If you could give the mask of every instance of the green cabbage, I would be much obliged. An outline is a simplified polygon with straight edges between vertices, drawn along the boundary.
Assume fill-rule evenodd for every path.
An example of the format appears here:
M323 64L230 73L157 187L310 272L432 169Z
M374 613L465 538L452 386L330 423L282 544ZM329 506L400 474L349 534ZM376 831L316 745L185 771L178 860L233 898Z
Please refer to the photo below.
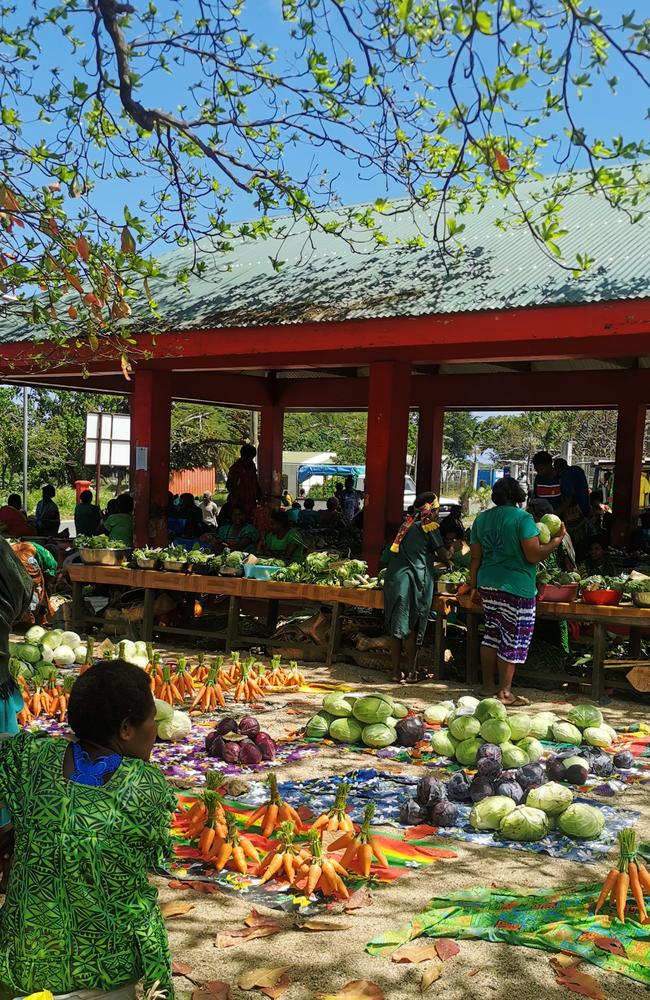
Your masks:
M331 692L324 697L322 705L323 709L329 714L336 717L349 717L352 713L352 706L343 692Z
M529 842L539 840L546 836L549 831L550 826L548 818L545 812L539 809L526 806L518 806L502 819L499 829L500 834L506 839L523 842Z
M424 718L427 723L443 723L447 720L453 709L453 705L448 702L443 702L445 703L434 704L427 707L424 711Z
M543 811L549 816L557 816L573 803L573 793L571 789L562 784L550 781L540 786L529 790L526 800L526 805Z
M588 745L600 747L609 747L612 742L609 726L600 726L588 727L583 730L583 738Z
M478 720L471 716L458 716L449 723L449 731L454 738L460 741L465 740L478 735L481 730L481 726Z
M582 741L582 735L579 729L574 725L569 722L561 722L554 724L551 728L553 739L557 742L579 746Z
M567 714L567 721L571 723L579 729L584 729L588 727L597 727L601 725L603 721L603 717L601 712L597 707L590 704L579 704L572 707Z
M500 745L502 756L502 767L507 770L524 766L529 763L528 755L524 750L509 742Z
M495 698L487 698L479 702L475 709L474 715L481 723L485 722L489 718L493 718L502 721L507 721L507 711L505 706L502 702Z
M603 831L605 822L603 813L598 809L585 803L578 802L572 804L558 816L558 824L561 831L568 836L586 839L597 839Z
M449 733L448 730L442 729L432 734L431 741L431 746L434 753L451 759L455 758L456 748L458 744Z
M165 720L171 719L174 711L173 707L168 703L154 697L155 711L155 721L158 722Z
M349 743L360 742L362 735L362 726L355 718L336 718L331 724L329 730L329 736L338 742Z
M562 524L560 517L552 513L547 513L540 519L540 523L544 525L548 528L551 537L555 537L559 532L561 530Z
M392 702L380 696L371 695L362 697L355 702L352 708L352 713L357 720L364 724L372 724L384 722L392 713Z
M541 712L532 717L529 735L540 740L546 740L551 738L550 727L558 721L558 717L552 712Z
M164 719L158 723L157 729L159 738L163 740L167 740L175 742L183 739L191 733L192 724L189 714L173 709L171 718Z
M61 643L61 638L63 634L63 630L57 629L48 631L42 638L41 641L42 645L46 646L52 649L56 649Z
M477 830L498 830L502 819L516 808L515 802L510 798L500 795L487 797L476 803L470 813L469 821L472 827Z
M511 731L508 723L497 719L489 718L480 726L480 735L486 742L494 744L502 744L510 741L511 737Z
M532 720L530 716L523 713L513 715L509 716L508 721L511 732L511 740L516 743L528 736L530 733Z
M541 544L548 544L551 539L551 534L549 528L544 524L540 522L537 526L539 533L539 539Z
M470 738L458 743L456 748L455 755L458 762L462 765L468 767L475 767L478 751L483 742L481 739L474 738Z
M30 627L25 634L25 640L29 643L40 643L46 634L46 629L39 625L35 625Z
M13 651L14 655L24 662L32 664L35 664L41 660L41 649L36 645L29 642L15 643Z
M362 731L362 739L364 744L371 747L383 748L388 746L395 742L396 734L394 730L388 725L381 723L375 723L364 727Z
M522 750L527 754L529 763L534 763L539 760L543 755L544 749L541 743L533 737L528 736L516 744L518 748Z
M329 713L322 711L308 719L305 729L305 734L307 738L320 739L327 737L333 718Z
M479 700L473 696L461 696L458 700L457 704L459 708L470 708L474 711L479 704Z
M398 702L394 702L392 709L392 714L394 718L398 719L405 718L408 714L408 708L402 704Z

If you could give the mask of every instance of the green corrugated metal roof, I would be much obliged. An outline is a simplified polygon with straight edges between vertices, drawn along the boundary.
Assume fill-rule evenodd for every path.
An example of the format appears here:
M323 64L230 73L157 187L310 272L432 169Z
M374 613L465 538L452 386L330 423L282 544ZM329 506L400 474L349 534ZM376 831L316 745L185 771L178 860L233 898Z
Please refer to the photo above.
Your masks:
M284 219L277 220L283 236L261 240L240 240L231 254L211 253L208 237L198 243L206 271L200 276L191 276L186 291L180 291L172 279L178 269L191 266L194 248L176 250L160 259L169 279L151 281L151 291L159 306L163 330L197 329L415 316L639 298L650 296L650 219L632 223L624 212L611 207L604 196L577 192L566 196L562 219L570 234L560 242L566 260L572 263L579 252L596 259L590 271L577 279L544 255L525 227L499 229L494 223L505 216L508 205L496 198L481 211L458 218L466 227L462 235L465 252L455 259L443 254L431 240L425 247L409 248L403 242L419 232L426 241L432 230L433 209L394 213L384 218L382 227L391 245L377 248L367 233L359 231L354 249L336 236L319 233L307 236L303 225ZM19 308L0 319L0 340L33 339L36 332L21 316ZM516 189L522 205L529 208L543 199L549 182L527 182ZM137 326L151 324L144 301L135 307L133 318ZM271 263L273 257L285 262L278 274Z

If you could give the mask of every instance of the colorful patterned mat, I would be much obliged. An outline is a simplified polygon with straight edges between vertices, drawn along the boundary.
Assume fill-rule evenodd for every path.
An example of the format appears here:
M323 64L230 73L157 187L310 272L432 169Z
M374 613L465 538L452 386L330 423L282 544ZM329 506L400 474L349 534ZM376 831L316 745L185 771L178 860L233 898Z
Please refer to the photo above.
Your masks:
M196 882L213 883L224 893L245 893L248 901L284 910L299 908L304 911L327 902L315 896L307 898L298 890L294 890L286 883L275 881L261 885L259 880L249 874L245 875L228 871L217 872L210 863L202 861L198 849L186 838L182 820L183 813L196 801L196 794L178 795L179 807L172 824L173 854L161 872L181 883ZM410 870L429 866L437 861L456 857L456 852L414 840L406 841L401 833L393 837L387 837L377 833L376 838L383 849L390 866L385 869L374 863L372 867L370 883L374 885L390 883ZM256 806L226 799L226 809L236 817L241 826ZM254 831L260 829L255 823L247 834L257 849L263 854L271 847L273 841ZM350 892L368 883L363 878L353 878L347 882ZM306 820L313 816L309 810L301 809L301 817Z
M312 779L302 782L282 782L279 787L282 795L295 807L307 806L314 812L322 812L331 807L338 784L344 780L350 781L352 786L348 799L349 812L356 823L361 821L365 805L371 800L376 804L375 823L379 825L399 825L399 808L403 800L414 796L418 778L410 774L393 774L370 769L359 769L343 775ZM537 842L523 843L501 840L490 832L474 831L468 824L471 805L458 804L463 823L459 827L435 828L436 836L489 846L536 853L546 853L554 857L594 864L611 850L619 830L634 825L640 816L639 812L621 809L591 799L590 804L601 810L605 819L605 827L600 839L593 841L578 841L554 832ZM256 807L265 801L267 792L263 784L255 781L242 801Z
M591 911L602 886L589 884L576 889L557 888L544 891L518 892L508 889L472 888L433 898L426 910L400 929L387 932L369 943L366 948L372 955L388 957L401 945L421 936L484 940L572 954L610 971L617 972L643 984L650 985L650 925L642 926L629 916L623 924L616 918L602 913L595 917Z

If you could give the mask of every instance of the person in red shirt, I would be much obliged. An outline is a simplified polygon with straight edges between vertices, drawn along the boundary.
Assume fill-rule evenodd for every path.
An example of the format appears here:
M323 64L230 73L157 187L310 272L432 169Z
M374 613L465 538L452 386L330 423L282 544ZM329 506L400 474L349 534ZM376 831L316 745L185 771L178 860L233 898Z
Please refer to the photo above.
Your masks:
M0 534L13 538L20 538L26 535L33 533L33 529L26 516L22 511L20 497L16 494L11 494L8 498L6 506L0 507Z

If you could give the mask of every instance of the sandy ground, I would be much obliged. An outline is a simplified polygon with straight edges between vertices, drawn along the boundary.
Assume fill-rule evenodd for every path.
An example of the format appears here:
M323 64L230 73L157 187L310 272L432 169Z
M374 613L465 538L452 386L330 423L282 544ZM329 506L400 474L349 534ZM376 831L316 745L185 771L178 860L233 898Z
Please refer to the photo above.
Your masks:
M442 861L401 878L374 893L372 906L333 919L347 926L343 931L326 933L288 931L223 950L214 946L218 931L241 925L251 907L244 897L207 896L170 890L165 880L158 880L161 901L184 899L195 906L187 915L167 921L174 960L191 966L192 977L176 976L177 993L186 995L202 983L217 979L230 983L234 1000L261 993L247 994L236 986L242 972L264 966L291 966L291 984L284 996L287 1000L306 1000L319 993L334 994L350 980L367 979L379 984L387 1000L419 997L423 965L398 964L368 955L364 949L370 938L406 922L423 909L434 893L481 885L540 888L597 881L609 870L607 861L592 866L557 860L544 855L467 845L450 839L444 844L458 853L457 859ZM451 998L503 998L523 1000L569 996L566 989L557 985L549 963L550 953L526 948L476 941L461 941L460 954L445 963L441 978L432 985L427 995ZM336 679L362 688L384 690L415 707L470 692L465 686L427 683L405 688L386 683L385 675L343 664L330 668L306 668L307 677ZM272 695L263 725L276 737L304 723L323 699L321 694ZM367 755L338 754L334 747L317 756L277 770L278 778L302 779L328 773L342 773L370 763ZM594 976L608 998L635 1000L649 992L633 981L584 962L580 969ZM650 839L650 806L648 788L636 785L616 800L619 805L643 811L637 827L640 839ZM619 700L607 703L603 709L607 722L619 726L648 719L648 706ZM549 709L561 713L570 705L547 692L519 688L530 698L535 710ZM425 771L410 764L401 767L414 773Z

